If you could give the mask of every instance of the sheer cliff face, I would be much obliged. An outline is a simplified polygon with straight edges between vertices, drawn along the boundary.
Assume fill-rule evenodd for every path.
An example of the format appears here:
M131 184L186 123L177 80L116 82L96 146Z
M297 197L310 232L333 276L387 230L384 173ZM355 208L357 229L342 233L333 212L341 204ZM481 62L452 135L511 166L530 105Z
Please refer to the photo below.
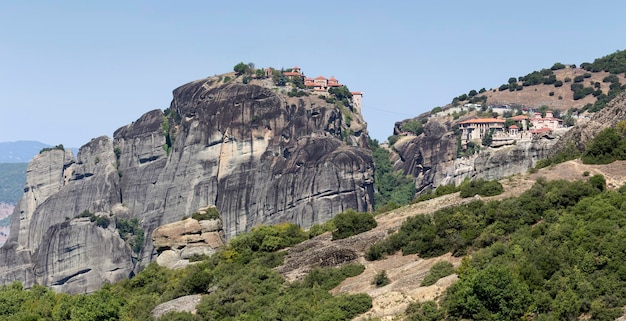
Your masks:
M93 140L81 148L75 160L69 152L57 150L42 153L30 163L24 196L14 212L10 238L0 252L0 281L5 283L20 279L27 285L37 283L55 287L65 292L91 292L106 281L115 281L127 277L143 265L155 259L156 252L151 243L151 232L159 226L178 221L200 208L214 205L221 211L224 231L227 238L258 225L292 221L306 228L326 221L347 208L366 211L372 208L373 164L361 115L352 115L350 127L344 121L346 111L315 97L288 97L266 87L236 83L218 84L216 79L207 79L184 85L174 91L174 98L166 116L160 109L149 112L133 123L117 130L113 139L102 137ZM136 217L146 234L143 250L136 254L118 233L115 222ZM98 217L110 219L109 226L95 224ZM93 213L92 218L79 216L85 211Z

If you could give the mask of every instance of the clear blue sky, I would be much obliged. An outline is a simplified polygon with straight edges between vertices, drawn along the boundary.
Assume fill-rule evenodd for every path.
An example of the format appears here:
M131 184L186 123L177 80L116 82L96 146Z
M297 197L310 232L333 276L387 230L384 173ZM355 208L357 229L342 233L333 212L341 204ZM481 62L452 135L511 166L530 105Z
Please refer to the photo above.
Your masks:
M0 1L0 141L37 140L52 145L63 144L67 147L78 147L95 137L112 134L118 128L135 120L148 110L169 108L172 89L193 80L230 71L237 62L253 62L258 67L301 67L307 76L334 76L352 90L364 92L363 111L371 136L381 141L391 135L394 123L448 103L455 97L472 89L496 87L513 77L551 66L556 62L579 64L626 48L624 41L626 2L620 1L414 1L65 1L9 1Z

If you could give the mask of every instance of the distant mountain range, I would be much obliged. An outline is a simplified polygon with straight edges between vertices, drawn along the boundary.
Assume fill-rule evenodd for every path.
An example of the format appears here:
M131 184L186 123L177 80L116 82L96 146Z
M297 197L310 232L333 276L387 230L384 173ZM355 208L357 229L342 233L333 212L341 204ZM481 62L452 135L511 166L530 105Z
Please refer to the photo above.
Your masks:
M44 148L49 148L54 146L37 141L17 141L13 142L0 142L0 163L27 163ZM73 152L74 156L76 156L79 148L70 148Z
M51 146L41 142L35 141L18 141L14 142L0 142L0 163L27 163L44 148Z

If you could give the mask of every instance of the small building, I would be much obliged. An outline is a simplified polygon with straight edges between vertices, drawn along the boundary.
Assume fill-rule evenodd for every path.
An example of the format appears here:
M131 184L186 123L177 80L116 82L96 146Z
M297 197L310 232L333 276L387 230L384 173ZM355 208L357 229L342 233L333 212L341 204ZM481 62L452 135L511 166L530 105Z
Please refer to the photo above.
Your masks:
M533 126L533 129L538 129L547 128L551 130L556 130L554 129L562 128L562 120L554 117L552 111L546 111L546 116L542 117L541 113L534 113L534 117L530 120Z
M469 141L476 140L482 140L482 138L490 132L492 132L495 134L503 132L505 127L505 120L496 118L480 118L476 119L472 119L460 122L458 127L462 130L461 139L462 146L466 146Z
M304 78L304 76L301 71L300 67L296 66L287 71L283 72L283 75L288 78L292 79L297 77Z
M362 113L362 101L363 93L361 92L351 92L352 96L352 101L354 105L356 111L360 114Z
M520 124L523 131L526 131L528 128L528 121L529 117L525 115L519 115L508 118L515 122Z
M544 135L548 135L548 134L552 133L552 129L548 128L540 128L538 129L534 129L530 130L530 134L531 133L533 137L540 137Z

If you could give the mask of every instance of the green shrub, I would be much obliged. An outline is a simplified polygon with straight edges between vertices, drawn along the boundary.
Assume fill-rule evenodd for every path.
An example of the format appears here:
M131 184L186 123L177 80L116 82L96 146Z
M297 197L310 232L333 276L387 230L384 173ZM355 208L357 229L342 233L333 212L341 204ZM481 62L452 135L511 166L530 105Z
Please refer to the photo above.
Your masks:
M421 122L416 120L417 121L412 121L402 124L402 129L408 132L410 132L417 136L419 136L424 130L423 126Z
M138 218L132 218L130 219L118 219L116 223L116 227L121 238L125 240L130 246L133 251L138 254L142 251L144 244L145 237L144 234L144 230L140 226Z
M415 321L438 321L445 320L445 316L446 312L443 308L439 308L436 302L432 301L427 301L425 302L416 302L410 303L405 312L406 319L402 320Z
M199 221L202 220L213 220L218 219L221 217L219 211L216 207L210 207L205 210L203 210L200 212L196 212L191 215L192 218Z
M110 219L108 217L102 216L98 216L95 220L97 226L104 228L106 228L108 227L110 223Z
M64 150L64 146L61 144L60 144L53 147L47 147L40 150L40 154L48 151L57 150Z
M378 211L382 208L393 208L393 206L399 206L407 204L413 199L416 192L414 179L408 175L404 175L400 172L395 172L390 159L389 151L378 144L377 140L370 140L369 143L376 168L374 184L375 189L374 200L375 209ZM391 136L389 139L390 144L396 142L391 138L397 138L397 136Z
M472 197L475 195L485 196L485 197L498 195L504 192L503 186L496 180L487 181L482 179L478 179L467 182L464 182L460 187L460 196L463 198Z
M348 209L334 217L333 219L336 229L333 233L333 239L341 239L370 230L377 226L377 222L376 221L371 213L365 213L357 212L352 209Z
M388 143L391 147L393 145L398 141L399 137L398 135L393 135L388 137Z
M452 184L442 185L438 186L435 191L435 195L437 196L441 196L451 194L459 191L459 189L453 182Z
M372 244L367 250L365 254L365 259L369 261L374 261L382 259L386 256L383 250L383 246L382 244L377 242L377 243Z
M619 83L619 77L616 75L615 75L611 74L613 75L609 75L605 77L604 77L602 81L606 83Z
M597 175L594 175L589 178L589 182L592 186L596 188L600 191L604 191L606 188L606 181L603 175L599 174L595 174Z
M617 160L622 160L626 159L626 140L623 133L612 127L609 127L598 133L587 145L581 157L582 162L585 164L607 164Z
M371 283L377 287L382 287L389 284L390 282L390 280L388 278L385 270L383 270L378 273L377 273Z
M283 248L291 246L308 239L308 235L298 225L291 223L283 223L271 226L261 226L253 228L250 232L242 234L236 237L229 242L229 248L237 253L258 252L273 252Z
M327 232L331 232L335 230L336 228L332 219L322 224L315 224L310 228L308 232L309 238L312 238Z
M441 261L434 264L431 268L428 273L424 278L420 286L429 286L435 284L439 279L447 276L452 274L456 271L453 266L450 262L446 261Z
M549 69L554 70L556 70L565 69L565 65L559 62L557 62Z

